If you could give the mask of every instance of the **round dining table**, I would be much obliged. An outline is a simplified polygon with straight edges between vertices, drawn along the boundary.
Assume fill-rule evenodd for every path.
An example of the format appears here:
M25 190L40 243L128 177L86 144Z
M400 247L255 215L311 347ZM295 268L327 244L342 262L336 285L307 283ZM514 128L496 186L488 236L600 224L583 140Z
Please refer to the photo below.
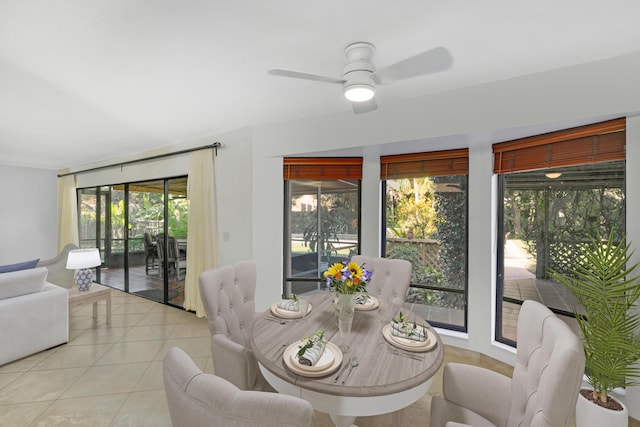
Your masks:
M434 375L441 366L444 354L442 341L436 332L421 318L403 307L393 307L383 301L377 309L355 312L351 334L348 339L349 351L344 353L341 365L334 371L323 376L313 377L296 373L285 363L284 356L288 347L322 330L326 339L337 346L342 344L334 312L333 294L328 291L322 291L309 297L311 309L307 317L283 319L274 316L270 308L258 317L252 327L250 339L252 350L258 362L260 371L273 388L279 392L308 400L316 410L328 413L336 426L351 426L357 416L371 416L395 412L414 403L428 391ZM408 351L391 344L383 335L383 328L397 312L402 311L410 320L429 329L431 338L437 340L430 350L422 352ZM352 357L357 358L357 366L350 367Z

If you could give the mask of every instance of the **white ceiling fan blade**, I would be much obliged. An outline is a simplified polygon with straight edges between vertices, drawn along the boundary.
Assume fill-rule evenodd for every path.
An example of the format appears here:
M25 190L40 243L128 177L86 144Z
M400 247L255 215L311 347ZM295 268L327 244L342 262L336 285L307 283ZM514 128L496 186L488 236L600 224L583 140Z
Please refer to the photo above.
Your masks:
M380 84L384 84L421 75L442 71L450 68L453 62L452 56L446 48L442 47L437 47L378 70L371 75L374 81Z
M367 101L357 102L352 102L352 106L355 114L361 114L369 112L377 109L377 103L375 99L376 98L371 98L371 99Z
M300 72L288 70L278 69L268 69L268 74L276 76L295 78L322 82L343 84L345 80L332 77Z

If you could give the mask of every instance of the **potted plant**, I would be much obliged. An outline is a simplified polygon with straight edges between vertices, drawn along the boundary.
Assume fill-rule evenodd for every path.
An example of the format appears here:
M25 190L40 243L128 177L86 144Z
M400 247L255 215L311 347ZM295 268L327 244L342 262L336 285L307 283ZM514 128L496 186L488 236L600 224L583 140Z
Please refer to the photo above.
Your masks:
M616 245L612 231L607 240L603 240L600 235L590 243L566 275L551 270L551 277L569 288L578 301L584 308L584 315L575 310L576 319L582 333L586 360L585 375L593 390L581 390L576 409L576 426L581 427L586 425L601 426L628 426L628 412L625 406L610 396L610 392L616 388L629 386L638 384L637 380L640 376L640 370L636 364L640 358L640 316L634 307L640 296L640 276L632 275L638 264L629 265L633 252L624 240Z

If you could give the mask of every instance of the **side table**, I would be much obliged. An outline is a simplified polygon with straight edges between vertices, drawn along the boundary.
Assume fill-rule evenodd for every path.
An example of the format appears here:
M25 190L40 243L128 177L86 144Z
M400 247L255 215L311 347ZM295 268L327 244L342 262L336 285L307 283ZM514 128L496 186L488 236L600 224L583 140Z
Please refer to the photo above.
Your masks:
M111 289L112 288L95 283L93 283L88 291L80 291L75 287L67 289L69 293L68 302L70 311L73 306L93 303L93 318L97 320L97 303L102 300L106 300L106 318L107 324L111 324Z

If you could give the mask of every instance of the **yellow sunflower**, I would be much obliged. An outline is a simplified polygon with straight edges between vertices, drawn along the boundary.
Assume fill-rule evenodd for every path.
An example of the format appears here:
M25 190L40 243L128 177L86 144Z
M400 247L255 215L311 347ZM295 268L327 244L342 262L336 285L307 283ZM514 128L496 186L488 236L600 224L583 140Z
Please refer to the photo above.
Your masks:
M333 277L336 281L340 281L341 280L343 264L341 263L334 263L331 267L330 266L326 272L325 270L324 276L325 278L329 276Z

